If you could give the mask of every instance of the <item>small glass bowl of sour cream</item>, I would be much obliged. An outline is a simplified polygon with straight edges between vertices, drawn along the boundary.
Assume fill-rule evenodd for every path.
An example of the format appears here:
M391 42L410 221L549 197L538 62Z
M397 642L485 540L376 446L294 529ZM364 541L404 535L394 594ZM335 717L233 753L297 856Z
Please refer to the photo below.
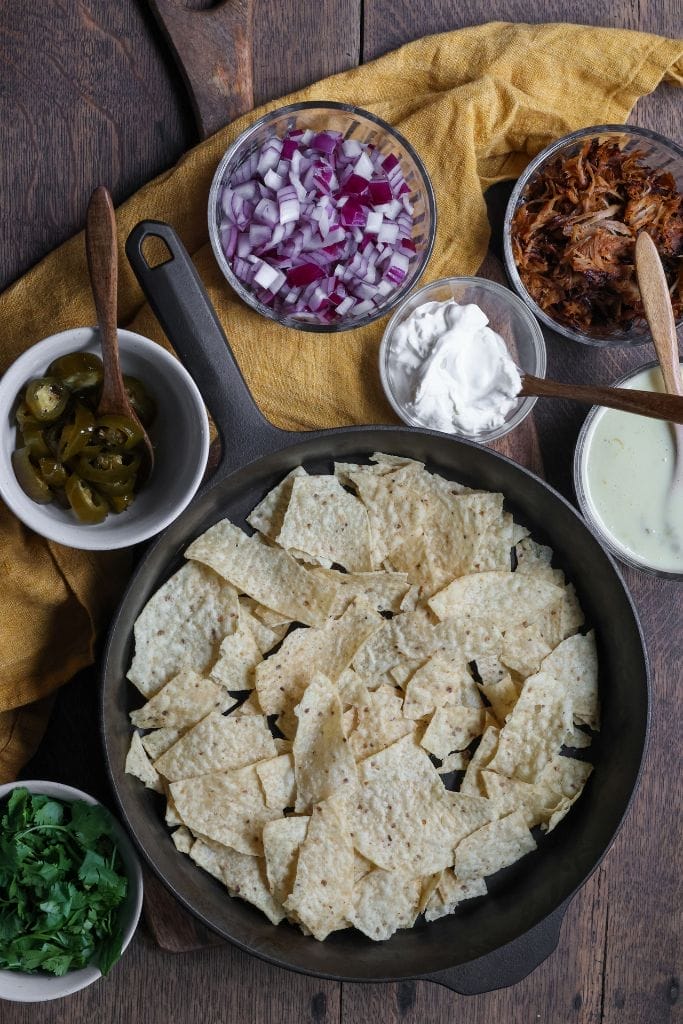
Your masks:
M536 398L518 396L519 372L544 377L546 369L546 351L542 330L523 302L508 288L482 277L443 278L411 293L398 308L387 325L380 348L379 365L382 387L396 414L410 426L438 430L486 444L512 431L532 411Z
M671 490L676 457L675 436L671 425L667 422L594 406L586 418L577 440L573 470L575 491L581 512L607 548L622 562L647 574L663 579L683 581L683 485ZM615 387L654 391L665 391L658 362L652 362L637 369L614 383Z

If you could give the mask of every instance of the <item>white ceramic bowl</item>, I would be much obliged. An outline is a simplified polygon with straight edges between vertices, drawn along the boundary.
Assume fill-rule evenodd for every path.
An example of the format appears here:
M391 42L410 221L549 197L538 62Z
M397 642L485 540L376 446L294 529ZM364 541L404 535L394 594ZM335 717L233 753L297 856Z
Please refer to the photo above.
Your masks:
M0 970L0 999L18 1002L41 1002L59 998L83 989L97 980L102 976L99 968L93 965L57 977L46 973L26 974L14 971ZM129 884L127 895L120 912L123 931L122 953L127 948L135 931L141 912L143 893L142 873L139 861L131 842L122 827L114 817L110 815L113 832L125 869ZM63 801L81 800L91 805L98 805L98 801L91 796L75 788L51 781L19 781L0 786L0 801L4 800L13 789L23 787L34 793L47 795Z
M209 451L209 424L201 394L189 374L180 362L155 342L127 330L118 331L121 365L124 373L140 378L157 403L157 416L149 431L155 450L155 469L130 508L119 514L110 514L101 524L81 524L71 511L55 504L38 505L25 494L15 477L10 457L16 446L15 408L17 396L30 379L43 375L50 363L59 356L74 351L101 352L96 328L76 328L49 337L32 346L11 365L0 382L0 407L3 411L0 423L0 495L17 517L38 534L69 547L91 550L104 550L128 547L148 539L168 526L189 504L203 477Z

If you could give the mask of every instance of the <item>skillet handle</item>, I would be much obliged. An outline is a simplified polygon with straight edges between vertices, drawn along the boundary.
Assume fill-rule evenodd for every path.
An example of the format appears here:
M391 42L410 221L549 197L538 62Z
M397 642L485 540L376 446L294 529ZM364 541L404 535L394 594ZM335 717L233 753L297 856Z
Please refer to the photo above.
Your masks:
M548 917L538 925L519 938L482 957L467 964L425 976L420 980L430 980L463 995L477 995L513 985L521 981L547 959L558 945L562 923L570 901L569 898Z
M291 434L275 427L261 414L246 384L212 305L191 259L175 230L164 222L142 221L132 230L126 241L126 255L149 303L173 347L197 384L219 432L222 444L222 459L212 480L222 477L270 451L281 448L291 442ZM161 239L172 257L156 267L150 266L141 248L148 238Z

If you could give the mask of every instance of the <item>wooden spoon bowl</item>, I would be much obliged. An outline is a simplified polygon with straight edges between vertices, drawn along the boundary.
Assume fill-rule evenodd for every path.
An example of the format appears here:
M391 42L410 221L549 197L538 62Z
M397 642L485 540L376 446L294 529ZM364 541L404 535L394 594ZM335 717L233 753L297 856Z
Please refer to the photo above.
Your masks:
M117 296L118 262L115 216L111 197L106 187L100 186L93 192L88 206L86 220L86 251L91 285L98 321L104 370L103 387L97 411L98 416L109 415L120 415L132 419L142 431L143 455L138 477L142 482L151 475L154 465L154 450L148 435L135 412L126 392L120 364L117 330Z

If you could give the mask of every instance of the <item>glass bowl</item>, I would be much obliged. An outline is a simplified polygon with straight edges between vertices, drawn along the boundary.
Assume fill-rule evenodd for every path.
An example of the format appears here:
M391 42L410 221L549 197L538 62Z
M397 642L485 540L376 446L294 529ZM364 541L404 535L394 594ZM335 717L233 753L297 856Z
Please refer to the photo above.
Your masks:
M611 532L591 499L591 490L588 475L589 460L595 437L595 429L604 415L636 417L626 413L617 413L595 405L587 415L578 437L573 460L573 482L578 505L585 519L607 549L623 563L645 574L662 579L683 581L683 571L665 569L649 562ZM644 372L659 368L659 362L653 361L639 367L613 383L613 387L630 387L637 376ZM629 475L634 474L640 483L640 493L648 493L647 484L637 464L630 457L626 468ZM622 503L627 500L627 494L614 495ZM661 427L671 427L667 424L656 424ZM663 384L660 376L660 386L663 391Z
M543 311L529 293L522 281L513 256L511 232L513 218L531 181L537 177L546 164L560 157L576 155L585 141L597 137L618 137L625 141L623 148L627 151L637 149L643 152L645 162L658 171L668 171L674 177L679 192L683 192L683 147L648 129L624 125L599 125L574 132L556 141L544 149L532 160L518 180L507 205L503 233L504 255L507 275L512 286L542 323L564 337L580 343L600 347L642 344L650 340L650 334L645 321L635 323L631 329L589 333L576 330L553 319Z
M488 279L472 277L442 279L427 285L412 293L396 311L386 327L380 348L379 359L380 376L385 394L397 415L408 425L423 428L427 425L419 421L408 410L408 404L412 398L405 378L394 369L392 357L392 346L396 330L419 306L432 301L444 302L453 299L461 305L473 303L479 306L489 319L489 326L502 337L514 362L520 371L543 378L546 371L546 350L542 332L537 322L520 299L506 287ZM451 433L483 443L488 443L507 434L522 422L531 411L536 401L536 397L520 397L507 415L502 425L475 433L469 433L454 429Z
M409 142L391 126L373 114L350 105L331 102L306 102L285 106L265 115L244 132L226 152L216 170L209 193L208 212L209 236L216 260L227 281L244 302L263 315L286 326L313 332L338 332L364 326L386 315L418 282L432 253L436 230L436 206L432 185L423 163ZM413 205L413 239L417 255L412 259L404 283L380 301L375 309L359 317L346 317L332 323L319 323L295 314L287 316L262 303L247 286L236 277L220 243L220 197L223 186L228 183L237 169L272 136L281 136L287 131L294 128L341 131L345 138L371 144L381 153L398 155L405 179L411 190L410 198Z

